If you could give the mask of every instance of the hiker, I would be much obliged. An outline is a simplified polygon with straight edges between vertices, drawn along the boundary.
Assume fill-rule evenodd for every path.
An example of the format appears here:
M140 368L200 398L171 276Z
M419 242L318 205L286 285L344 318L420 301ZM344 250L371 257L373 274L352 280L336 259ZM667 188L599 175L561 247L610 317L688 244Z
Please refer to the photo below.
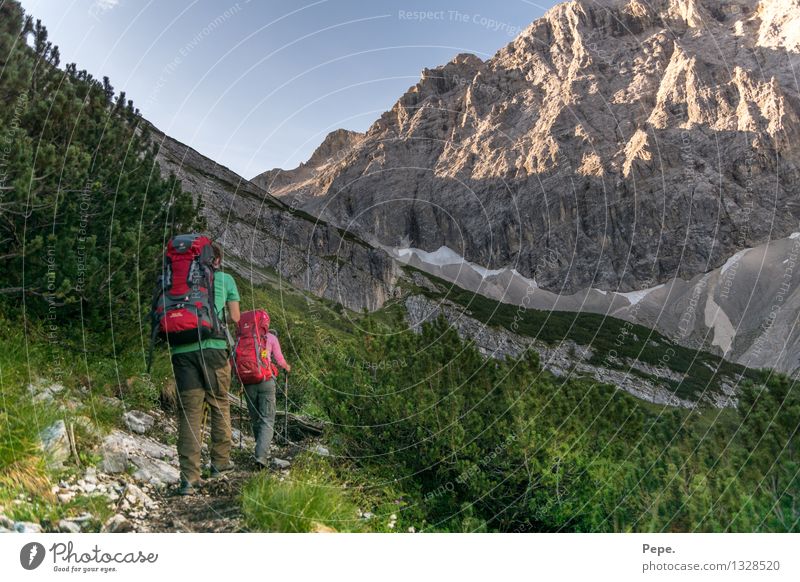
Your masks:
M277 365L289 373L292 367L284 359L277 335L269 329L270 318L266 310L256 310L243 313L239 322L236 344L232 358L234 366L234 372L242 383L249 413L253 435L256 441L254 454L256 462L262 469L268 466L270 447L273 438L276 412L276 391Z
M222 249L205 236L183 235L172 239L167 248L161 294L154 301L154 321L158 326L158 335L170 344L172 366L177 387L178 429L178 451L181 483L179 491L181 495L191 495L201 483L201 445L205 402L209 405L211 444L211 479L233 468L230 458L232 445L229 394L231 379L225 309L229 321L237 323L240 317L238 289L233 278L221 270ZM213 287L213 307L207 290Z

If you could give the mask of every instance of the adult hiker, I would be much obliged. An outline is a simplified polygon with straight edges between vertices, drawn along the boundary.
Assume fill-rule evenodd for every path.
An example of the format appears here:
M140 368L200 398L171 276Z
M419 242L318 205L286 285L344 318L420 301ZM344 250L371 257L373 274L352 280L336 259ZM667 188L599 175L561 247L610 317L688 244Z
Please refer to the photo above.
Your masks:
M239 321L237 338L232 357L234 372L243 385L253 433L256 443L254 452L256 463L263 468L268 466L270 447L273 438L276 412L276 391L277 365L289 373L292 367L284 359L278 338L269 328L270 318L266 310L256 310L243 313Z
M170 343L171 359L177 387L178 413L178 451L181 483L179 494L191 495L201 483L201 447L204 404L209 405L211 443L210 450L212 479L233 468L230 457L232 447L229 393L231 381L231 368L228 360L229 346L225 311L227 306L227 321L238 322L240 317L239 302L240 298L234 279L228 274L220 270L223 256L220 247L202 235L180 235L169 242L165 255L164 270L154 302L153 316L158 336ZM213 288L213 302L209 292Z

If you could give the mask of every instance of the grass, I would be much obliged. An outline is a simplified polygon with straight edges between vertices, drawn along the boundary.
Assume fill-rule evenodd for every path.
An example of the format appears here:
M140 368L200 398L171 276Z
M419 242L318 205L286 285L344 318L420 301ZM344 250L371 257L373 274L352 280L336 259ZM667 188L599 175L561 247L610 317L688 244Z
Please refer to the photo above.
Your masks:
M307 456L298 459L289 476L283 477L263 472L256 476L245 486L242 496L243 512L247 526L253 531L295 533L307 533L317 531L359 532L365 529L354 503L336 483L332 469L324 461Z
M50 342L44 330L29 323L26 330L19 320L8 319L0 315L0 410L0 512L13 519L55 525L59 519L89 511L99 519L109 516L105 499L81 496L66 505L58 504L51 490L52 486L67 474L83 472L71 456L61 469L48 468L40 444L40 432L60 418L74 429L76 448L83 466L97 461L92 451L106 432L121 425L124 408L150 409L157 405L159 386L171 373L166 353L159 353L151 379L145 376L141 353L131 349L120 349L116 359L102 337L88 337L89 346L100 345L101 350L83 352L78 341L65 332L58 342ZM51 400L34 400L28 386L40 382L44 385L59 383L65 388ZM116 406L103 399L104 395L122 398L123 406Z

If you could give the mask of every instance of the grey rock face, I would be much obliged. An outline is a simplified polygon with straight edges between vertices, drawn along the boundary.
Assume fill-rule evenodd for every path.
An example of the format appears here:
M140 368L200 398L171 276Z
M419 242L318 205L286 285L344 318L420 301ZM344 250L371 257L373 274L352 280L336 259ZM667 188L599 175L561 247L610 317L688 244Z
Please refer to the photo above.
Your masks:
M273 171L254 179L278 196L366 238L390 246L412 246L432 252L444 244L486 268L512 267L547 290L569 294L590 287L627 292L678 278L689 279L721 265L738 250L791 234L800 218L800 159L796 145L800 136L800 95L796 84L799 4L797 0L655 0L582 0L557 5L488 61L462 54L443 67L424 71L420 80L362 136L326 140L324 148L300 168L283 173Z
M226 265L256 283L272 280L308 291L357 311L377 309L398 293L395 285L399 272L396 263L382 251L372 247L352 233L318 220L297 208L279 201L257 186L184 145L154 129L154 141L159 145L158 160L164 172L172 172L180 179L184 188L202 202L202 214L207 220L211 235L225 247Z

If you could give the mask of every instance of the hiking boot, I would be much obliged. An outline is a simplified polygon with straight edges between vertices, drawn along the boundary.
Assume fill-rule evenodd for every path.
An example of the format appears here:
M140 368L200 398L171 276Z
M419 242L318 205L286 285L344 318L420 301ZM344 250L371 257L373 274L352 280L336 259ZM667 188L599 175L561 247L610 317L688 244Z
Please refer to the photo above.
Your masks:
M182 496L186 496L193 495L199 492L200 482L191 483L185 480L181 480L179 489L178 493Z
M225 466L218 468L212 464L210 472L210 478L217 478L222 476L222 474L233 470L235 466L233 462L230 462Z
M262 459L255 459L256 467L257 465L257 470L264 470L268 469L269 465L269 459L264 460Z

